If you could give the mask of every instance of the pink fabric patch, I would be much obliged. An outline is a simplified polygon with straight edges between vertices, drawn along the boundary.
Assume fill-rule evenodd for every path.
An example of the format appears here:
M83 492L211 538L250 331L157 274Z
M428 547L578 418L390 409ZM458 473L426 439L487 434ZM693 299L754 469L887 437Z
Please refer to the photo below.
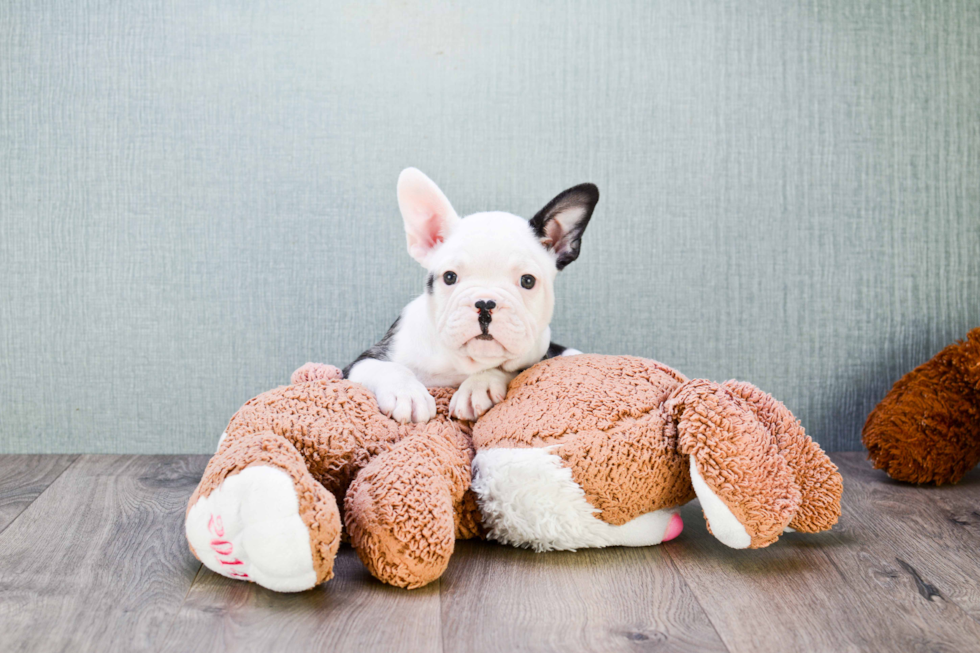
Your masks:
M665 542L676 538L683 530L683 521L679 514L675 513L672 516L662 541Z

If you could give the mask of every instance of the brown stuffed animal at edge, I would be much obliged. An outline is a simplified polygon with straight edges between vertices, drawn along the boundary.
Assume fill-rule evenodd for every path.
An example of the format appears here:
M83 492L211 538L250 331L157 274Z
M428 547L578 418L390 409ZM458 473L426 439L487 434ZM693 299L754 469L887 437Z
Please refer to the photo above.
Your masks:
M885 470L891 478L912 483L931 484L956 483L980 461L980 326L968 332L967 339L948 346L931 359L902 377L870 414L863 429L862 439L876 468Z

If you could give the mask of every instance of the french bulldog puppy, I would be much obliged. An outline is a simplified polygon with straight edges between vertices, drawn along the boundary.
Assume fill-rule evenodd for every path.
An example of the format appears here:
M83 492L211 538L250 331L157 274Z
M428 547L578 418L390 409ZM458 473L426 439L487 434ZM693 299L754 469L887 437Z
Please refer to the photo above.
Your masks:
M600 196L596 185L586 183L563 191L529 221L507 212L483 212L460 218L438 186L420 171L410 167L400 174L397 186L398 203L404 222L409 254L428 271L424 292L404 308L382 339L345 368L343 376L372 390L382 412L401 422L426 422L435 415L435 403L426 387L458 387L450 403L450 412L459 419L474 420L505 397L509 381L520 371L548 357L582 353L550 342L550 323L554 305L553 286L557 273L579 256L581 239Z

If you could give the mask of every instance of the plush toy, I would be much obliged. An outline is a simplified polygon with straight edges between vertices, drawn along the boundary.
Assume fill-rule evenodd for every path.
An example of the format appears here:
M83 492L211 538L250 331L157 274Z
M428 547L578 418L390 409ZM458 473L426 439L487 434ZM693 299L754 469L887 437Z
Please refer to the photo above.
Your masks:
M511 383L506 399L477 421L472 435L476 451L473 485L488 535L499 541L542 550L617 545L648 545L675 538L682 528L679 507L697 496L714 537L732 548L757 548L771 545L788 528L810 533L829 529L839 518L842 481L837 469L784 405L748 383L691 380L654 360L625 356L580 355L553 359L529 368Z
M473 425L447 417L452 389L433 389L438 415L425 424L399 424L380 413L370 392L348 381L332 366L306 365L293 375L293 383L251 399L232 419L188 506L185 529L192 550L208 568L227 576L251 580L277 591L300 591L330 579L336 550L344 533L372 574L384 582L411 589L437 579L447 566L456 539L484 535L506 543L542 550L618 545L641 546L672 539L682 531L679 507L697 495L713 534L730 547L766 547L788 529L812 533L832 527L839 515L842 484L835 467L784 406L747 383L694 381L652 360L625 356L580 355L550 359L528 369L511 382L507 397Z
M916 368L897 381L889 392L870 414L862 431L862 439L876 468L885 470L893 479L914 483L934 484L956 483L980 461L980 326L967 333L967 339L948 346L930 360Z

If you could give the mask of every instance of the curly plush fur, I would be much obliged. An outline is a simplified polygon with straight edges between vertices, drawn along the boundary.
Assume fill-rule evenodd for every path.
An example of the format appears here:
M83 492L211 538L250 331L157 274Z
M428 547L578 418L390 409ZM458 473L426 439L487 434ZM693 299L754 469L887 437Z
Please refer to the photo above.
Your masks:
M701 379L688 380L680 373L656 361L630 356L580 355L553 359L530 368L512 382L507 398L474 425L474 487L491 537L540 550L595 546L591 532L579 533L575 523L555 523L553 510L532 518L493 499L504 493L482 480L486 455L501 450L546 449L571 473L571 479L595 512L594 519L621 527L659 511L672 510L694 498L698 485L692 484L693 464L706 491L697 491L698 498L714 501L734 518L742 538L737 548L761 548L775 542L787 527L806 533L829 529L839 518L842 481L837 469L784 405L750 384L730 381L723 384ZM706 511L710 529L720 525ZM546 523L548 528L531 529L535 521ZM652 543L661 542L661 533L652 533ZM564 540L554 534L562 527L567 534Z
M384 582L411 589L437 579L447 567L456 539L483 535L538 550L617 545L642 546L672 539L682 531L678 507L698 495L713 534L736 549L771 545L787 527L808 533L826 529L837 521L842 481L834 466L783 405L749 384L694 381L655 361L627 356L582 355L554 358L527 369L511 383L506 399L484 415L476 425L449 417L450 388L430 389L438 411L426 424L400 424L382 414L371 392L345 379L334 366L308 364L293 373L292 383L253 398L235 414L188 505L185 527L192 551L213 571L280 591L300 591L329 580L340 541L345 535L371 573Z
M256 581L278 591L298 591L329 580L343 530L369 570L382 581L406 588L419 587L437 578L448 564L455 540L479 534L478 514L469 492L472 449L469 424L451 419L447 411L452 389L432 389L438 410L437 416L425 424L402 425L381 414L372 394L360 385L341 379L334 366L307 366L294 373L293 380L301 383L272 390L250 400L233 417L187 508L186 529L192 551L208 566L222 575ZM237 492L214 493L236 477L257 466L281 472L292 481L294 494L272 503L265 485L268 475L249 488L250 477ZM280 542L285 525L279 515L296 510L308 532L308 548Z
M912 483L933 484L956 483L980 461L980 326L969 332L966 340L948 346L927 362L902 377L870 414L863 429L862 439L876 468L885 470L891 478Z

